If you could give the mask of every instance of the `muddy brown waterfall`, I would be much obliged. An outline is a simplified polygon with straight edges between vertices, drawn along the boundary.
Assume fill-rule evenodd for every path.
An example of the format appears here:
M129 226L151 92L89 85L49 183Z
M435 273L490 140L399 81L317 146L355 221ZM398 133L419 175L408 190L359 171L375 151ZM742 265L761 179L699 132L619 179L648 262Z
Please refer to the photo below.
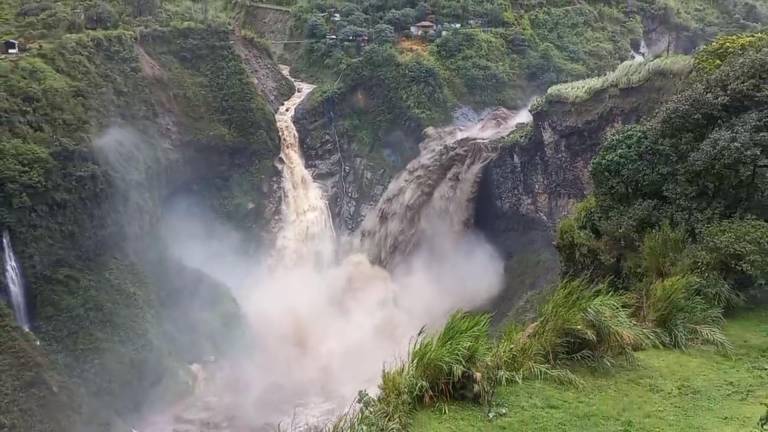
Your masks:
M282 224L278 234L275 252L276 263L289 264L309 260L319 260L318 264L328 264L333 257L334 241L334 232L327 201L321 189L314 181L305 167L299 144L298 136L293 120L294 111L315 86L292 79L296 88L296 93L280 107L276 120L281 140L280 164L282 172ZM284 74L290 78L288 66L281 66Z
M505 110L495 110L474 124L430 130L419 155L394 181L365 227L363 248L341 248L334 232L325 194L306 169L292 119L295 108L308 94L313 86L294 80L298 92L281 106L276 116L282 144L279 162L282 173L282 212L275 245L251 263L251 276L232 289L252 343L237 349L235 355L204 366L204 384L187 400L140 431L165 432L164 425L179 426L179 421L194 425L190 431L275 430L269 426L281 423L286 430L296 431L327 422L347 409L360 389L375 393L382 366L406 354L411 339L423 326L440 326L454 310L479 308L496 295L502 286L502 261L483 238L466 229L481 168L496 152L493 140L511 131L522 117ZM386 269L369 260L369 256L384 264L398 260L410 264ZM438 238L445 247L425 248L420 246L433 243ZM444 226L455 235L445 236Z
M405 259L415 247L427 238L435 238L450 241L449 237L463 233L472 217L473 203L482 168L498 153L498 143L493 141L510 133L518 124L530 121L530 112L526 109L516 113L499 108L486 114L476 123L462 126L455 125L439 129L430 128L426 132L427 137L420 145L420 155L410 163L391 183L376 207L366 218L361 226L358 239L361 247L374 263L390 268L400 259Z

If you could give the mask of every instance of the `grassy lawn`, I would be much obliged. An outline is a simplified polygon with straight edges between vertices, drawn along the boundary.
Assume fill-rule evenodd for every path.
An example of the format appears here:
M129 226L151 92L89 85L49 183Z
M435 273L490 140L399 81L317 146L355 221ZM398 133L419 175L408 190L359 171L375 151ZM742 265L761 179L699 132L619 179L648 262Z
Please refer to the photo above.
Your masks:
M417 432L484 431L490 432L513 431L735 431L757 431L757 422L766 409L760 404L768 401L768 310L739 313L729 319L725 332L735 347L734 358L725 357L709 350L698 349L687 352L652 350L638 353L638 366L607 372L579 372L587 385L580 389L548 383L530 382L500 390L497 410L506 409L507 413L490 422L480 406L461 403L421 412L417 415L413 430Z

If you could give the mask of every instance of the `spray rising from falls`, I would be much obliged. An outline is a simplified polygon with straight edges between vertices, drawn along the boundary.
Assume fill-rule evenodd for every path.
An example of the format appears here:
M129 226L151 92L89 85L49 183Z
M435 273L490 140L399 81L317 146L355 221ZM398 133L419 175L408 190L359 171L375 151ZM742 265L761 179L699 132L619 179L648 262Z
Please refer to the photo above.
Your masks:
M21 274L20 267L14 254L11 244L10 236L8 230L4 230L2 234L2 240L4 264L4 272L10 299L16 321L22 328L28 331L30 330L30 323L26 306L26 299L24 283Z
M366 221L351 250L342 250L334 234L326 197L305 168L292 115L312 86L294 80L298 92L281 107L276 117L282 142L280 163L283 179L282 223L273 249L249 266L250 278L232 289L253 340L231 358L223 359L205 369L209 376L198 397L183 405L175 414L189 422L228 424L229 429L200 428L196 430L275 430L264 425L283 423L280 429L302 430L301 425L324 423L344 411L360 389L375 393L382 365L407 354L409 341L424 326L438 326L456 309L470 310L485 305L502 287L503 263L491 246L480 236L466 229L472 214L472 202L482 167L492 158L497 149L492 141L510 132L518 122L528 120L527 112L515 114L505 110L492 111L477 123L428 131L419 156L391 184L374 213ZM219 260L216 269L197 268L212 275L223 272ZM147 431L167 432L150 426Z
M409 339L424 325L438 325L457 308L470 309L483 305L497 293L502 283L502 263L492 248L479 236L467 231L472 203L482 168L499 150L492 142L531 118L527 111L516 114L503 109L492 111L475 124L429 131L418 158L394 180L377 208L377 213L366 221L361 238L375 240L341 254L334 238L326 198L304 166L291 116L304 95L296 94L281 109L278 118L282 138L283 208L283 222L268 270L254 278L252 287L237 298L263 346L255 366L277 378L274 382L250 384L249 389L263 388L255 400L272 415L288 406L301 420L329 419L348 406L349 400L360 388L374 392L382 364L406 353ZM388 264L398 258L405 264L388 270L376 264ZM306 84L294 81L298 89L307 89Z
M640 45L639 47L639 51L635 51L632 47L631 50L631 56L634 61L638 61L640 62L645 61L648 56L649 52L648 53L648 48L644 39L641 39Z

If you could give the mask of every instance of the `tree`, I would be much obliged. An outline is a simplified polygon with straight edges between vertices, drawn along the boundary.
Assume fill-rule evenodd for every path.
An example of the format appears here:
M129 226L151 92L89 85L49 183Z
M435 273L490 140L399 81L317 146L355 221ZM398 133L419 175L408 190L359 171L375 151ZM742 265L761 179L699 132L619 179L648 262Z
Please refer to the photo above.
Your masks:
M390 25L398 32L409 29L411 25L415 23L416 19L416 10L409 8L398 10L391 10L385 15L384 20L385 23Z
M108 3L102 2L96 2L88 5L85 10L84 17L84 24L85 28L93 30L94 29L108 29L117 25L118 19L114 10Z
M5 208L17 208L31 204L31 197L35 194L46 189L48 181L48 175L54 163L47 150L39 146L15 139L0 141L0 198L0 204Z
M328 31L327 27L324 21L318 18L313 16L307 22L305 30L305 36L309 39L315 39L317 40L326 38Z
M159 0L125 0L127 8L131 10L133 17L143 17L150 16L154 15L157 11L159 6Z
M714 272L718 274L736 290L742 290L754 287L765 289L768 284L768 223L754 219L732 219L712 224L704 229L701 238L695 257L696 266L700 269Z
M395 34L394 29L392 26L385 24L379 24L374 27L373 34L374 43L382 45L386 45L391 44L395 41Z

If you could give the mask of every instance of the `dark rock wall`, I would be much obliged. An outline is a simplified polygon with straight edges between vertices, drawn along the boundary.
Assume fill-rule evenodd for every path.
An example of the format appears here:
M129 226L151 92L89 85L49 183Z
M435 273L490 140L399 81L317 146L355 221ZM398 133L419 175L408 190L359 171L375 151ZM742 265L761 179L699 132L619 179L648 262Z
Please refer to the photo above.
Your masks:
M617 127L635 123L655 109L659 101L673 93L678 81L672 79L650 81L638 87L623 89L610 88L599 92L583 103L548 102L533 114L533 121L528 129L519 131L508 137L497 158L488 165L484 172L477 200L476 225L498 249L506 261L507 286L496 303L498 315L505 315L514 309L519 316L532 312L524 303L533 294L557 280L559 269L557 253L553 245L554 233L558 223L576 204L590 193L592 187L589 175L590 162L599 150L603 137Z
M322 184L328 194L333 220L338 232L352 232L357 229L368 210L373 208L391 180L418 152L418 143L421 138L421 131L406 128L393 130L383 137L377 137L374 142L364 146L355 127L356 123L349 120L350 113L348 109L353 103L338 103L333 107L321 104L314 107L308 99L297 108L295 120L306 165L315 180Z

